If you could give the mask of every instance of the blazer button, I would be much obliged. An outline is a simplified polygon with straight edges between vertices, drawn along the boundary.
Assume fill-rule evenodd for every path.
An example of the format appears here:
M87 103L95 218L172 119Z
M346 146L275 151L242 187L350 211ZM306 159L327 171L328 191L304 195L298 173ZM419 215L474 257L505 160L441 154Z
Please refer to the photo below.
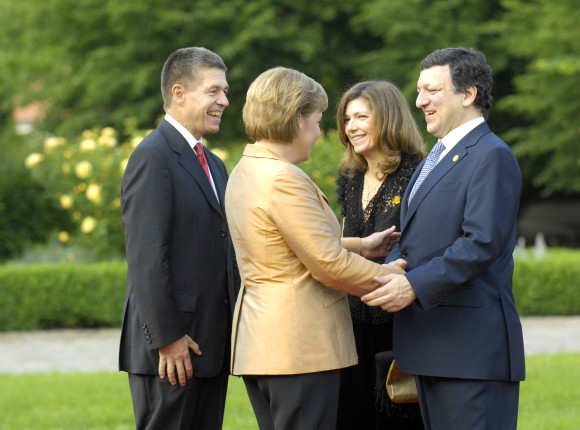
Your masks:
M402 251L402 256L405 258L407 258L407 251L405 250Z
M225 299L224 304L226 307L229 306L230 303L228 299Z
M225 237L227 236L227 232L225 230L221 230L220 235L221 237Z

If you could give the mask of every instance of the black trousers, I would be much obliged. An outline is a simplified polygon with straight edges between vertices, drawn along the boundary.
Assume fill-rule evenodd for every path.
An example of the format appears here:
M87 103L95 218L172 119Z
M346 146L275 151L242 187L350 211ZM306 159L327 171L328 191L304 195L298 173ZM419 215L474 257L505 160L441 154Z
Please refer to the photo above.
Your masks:
M260 430L335 430L336 426L340 375L339 369L330 371L293 375L275 375L243 376L244 381Z
M456 379L448 378L421 376L416 377L420 406L424 424L426 430L516 430L517 422L519 395L519 382Z
M133 403L137 430L218 430L222 428L229 373L225 367L217 376L210 378L198 378L194 377L188 381L185 387L170 384L167 377L162 379L157 375L147 375L129 374L129 381Z

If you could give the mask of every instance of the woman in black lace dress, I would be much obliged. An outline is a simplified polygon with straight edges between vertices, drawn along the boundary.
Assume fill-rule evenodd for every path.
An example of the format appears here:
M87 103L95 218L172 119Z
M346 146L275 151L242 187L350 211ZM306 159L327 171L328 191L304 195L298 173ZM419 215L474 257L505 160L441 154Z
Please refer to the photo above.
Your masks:
M400 232L400 204L408 182L423 155L423 141L406 100L396 86L386 81L369 81L356 84L343 95L337 110L337 121L340 138L346 148L337 182L339 198L343 215L343 235L345 239L354 237L361 238L393 226ZM383 380L377 384L375 354L392 349L392 315L376 307L368 307L357 297L349 296L349 301L359 361L359 365L341 370L341 384L338 423L338 429L353 429L362 430L423 429L418 404L394 404L388 399ZM371 259L379 263L384 262L384 257Z

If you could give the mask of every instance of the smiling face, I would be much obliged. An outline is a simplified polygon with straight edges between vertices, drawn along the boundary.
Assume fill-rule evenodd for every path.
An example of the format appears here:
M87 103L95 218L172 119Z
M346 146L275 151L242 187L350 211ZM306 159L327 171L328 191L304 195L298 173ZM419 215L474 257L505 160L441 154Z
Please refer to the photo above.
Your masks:
M444 137L452 130L472 119L481 115L473 105L475 87L468 87L465 92L455 93L451 79L449 65L428 68L421 71L417 86L418 95L416 101L416 106L424 112L428 132L440 139Z
M221 117L224 110L229 104L226 94L228 89L228 85L224 71L216 68L206 68L199 71L197 80L187 86L183 87L177 84L173 87L180 87L181 89L174 90L174 95L180 107L180 118L175 118L187 128L196 139L200 139L203 134L214 134L218 132L221 121Z
M375 136L376 130L374 117L367 101L364 98L360 97L349 102L346 107L344 117L344 128L346 136L356 153L364 156L367 158L378 151L375 140Z

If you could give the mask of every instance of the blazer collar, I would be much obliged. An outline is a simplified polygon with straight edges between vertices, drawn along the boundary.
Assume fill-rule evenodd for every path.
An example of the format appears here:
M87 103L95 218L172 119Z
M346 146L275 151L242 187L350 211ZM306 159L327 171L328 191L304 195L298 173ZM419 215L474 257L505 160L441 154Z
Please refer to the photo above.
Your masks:
M223 216L225 212L219 203L197 156L185 138L170 123L163 119L158 127L161 133L165 136L166 140L173 151L178 154L178 163L194 178L211 207ZM212 176L220 197L220 201L223 201L223 189L225 186L217 179L219 175L216 174L219 168L206 151L206 157L211 170L214 174Z
M482 136L491 132L486 122L483 122L471 131L454 146L451 151L444 156L433 169L425 179L416 192L409 205L408 202L408 195L419 175L425 161L425 159L419 164L412 177L408 185L403 201L403 206L401 212L401 231L403 231L421 203L434 186L452 169L459 165L465 157L469 155L468 148L477 144Z
M294 165L284 158L267 148L258 144L247 144L244 150L243 156L257 158L264 158L276 160L289 164L293 166L301 172L315 187L318 193L329 206L330 206L329 200L319 187L316 184L304 171L297 166Z
M252 144L247 144L244 150L243 155L244 156L258 158L266 158L270 159L279 160L291 164L290 162L279 155L273 151L259 144L256 143Z

